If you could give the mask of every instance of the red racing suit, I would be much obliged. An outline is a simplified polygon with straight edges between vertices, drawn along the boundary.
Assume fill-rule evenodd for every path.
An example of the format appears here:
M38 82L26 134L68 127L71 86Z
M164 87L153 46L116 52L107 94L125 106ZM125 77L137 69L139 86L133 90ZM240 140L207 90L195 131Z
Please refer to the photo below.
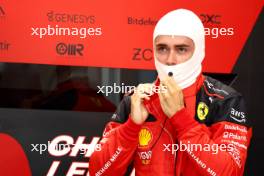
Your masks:
M143 125L138 125L133 122L130 117L130 97L126 95L112 117L112 121L107 124L101 142L101 150L93 153L89 162L89 171L91 176L105 176L128 175L127 168L135 168L135 176L142 176L239 176L243 175L244 167L247 155L247 151L252 133L247 117L244 100L240 94L230 87L212 78L200 75L195 83L191 86L183 90L185 107L176 113L173 117L169 118L163 113L159 100L158 95L154 94L149 101L144 101L145 106L149 113L149 116ZM157 86L160 81L156 81Z

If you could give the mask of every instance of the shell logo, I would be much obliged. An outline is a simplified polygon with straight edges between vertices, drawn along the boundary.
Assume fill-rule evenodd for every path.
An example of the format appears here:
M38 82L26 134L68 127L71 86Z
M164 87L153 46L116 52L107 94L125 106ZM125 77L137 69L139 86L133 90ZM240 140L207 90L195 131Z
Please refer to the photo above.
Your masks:
M139 133L139 145L140 147L144 147L148 146L152 138L152 134L151 131L145 128L142 128Z

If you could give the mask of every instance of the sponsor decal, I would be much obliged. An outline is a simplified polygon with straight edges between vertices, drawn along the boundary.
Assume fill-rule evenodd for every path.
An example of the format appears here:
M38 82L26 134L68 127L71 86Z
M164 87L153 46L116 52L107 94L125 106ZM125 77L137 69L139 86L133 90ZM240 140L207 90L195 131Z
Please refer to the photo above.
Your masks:
M221 24L221 15L217 14L200 14L200 18L203 24Z
M244 122L245 124L246 120L246 117L244 112L236 110L237 109L231 108L230 114L230 118L231 118L236 121L241 123Z
M229 154L232 156L239 168L241 168L242 164L242 163L240 155L240 151L235 147L234 146L233 150L229 151Z
M234 133L230 132L224 132L223 134L223 138L227 139L231 139L243 141L247 141L247 137L245 136L238 135Z
M203 102L199 102L197 109L197 115L200 120L205 120L207 115L209 111L209 109L207 105Z
M227 95L229 95L229 93L224 90L218 89L214 87L214 85L206 80L205 81L206 85L207 83L208 88L213 90L215 92L220 94L223 93Z
M95 176L99 176L105 173L116 160L119 156L123 149L121 149L123 148L119 146L115 152L112 156L104 165L100 170L95 173Z
M230 130L239 131L245 133L247 133L247 128L245 127L240 126L236 125L231 125L225 124L224 130L225 129L226 130Z
M151 159L152 155L152 151L150 150L148 151L146 151L138 152L139 157L141 160L143 165L147 165L150 164Z
M214 98L210 97L209 98L210 103L213 103L213 99Z
M212 176L216 176L217 175L216 171L213 171L215 170L206 165L204 161L203 161L190 150L188 148L187 152L191 157L194 161L196 161L199 166L203 169L206 170L207 173Z
M5 41L1 42L0 40L0 50L3 51L8 51L10 47L10 43L9 43Z
M100 138L98 137L94 137L89 144L85 142L86 137L84 136L78 136L78 137L75 142L74 137L67 135L61 135L56 137L51 141L47 144L31 144L32 148L33 146L34 148L30 150L33 152L40 152L48 151L49 155L54 157L54 159L51 164L51 165L46 175L47 176L52 176L57 175L57 171L62 168L64 162L61 158L68 157L72 157L77 158L80 153L84 158L89 158L94 151L99 151L101 150L101 146L102 145L98 144ZM89 164L87 161L79 162L75 161L73 162L72 162L69 168L67 168L63 167L63 169L67 172L66 176L79 175L83 175L87 172L88 173ZM114 160L117 156L115 154L112 159Z
M148 146L150 143L153 137L152 133L149 129L145 128L142 128L139 133L139 147L148 147Z
M201 15L200 13L200 18L205 27L205 35L209 35L212 38L217 38L220 36L232 36L235 34L234 29L233 27L228 27L223 24L222 23L222 15L218 14L212 14L202 13Z
M149 48L133 48L133 55L132 60L137 61L149 61L153 60L153 50Z
M128 17L127 20L127 24L132 25L140 25L144 26L148 25L152 26L156 24L157 22L157 20L153 19L149 18L151 17L146 18L142 18Z
M64 23L83 23L94 24L96 20L96 18L95 16L91 14L92 15L80 14L72 14L64 12L58 12L51 10L47 12L48 21L53 22L59 23L57 22Z
M83 44L72 44L58 43L56 46L56 51L59 55L63 55L76 56L76 55L83 56L83 52L84 46Z
M238 142L236 142L232 140L228 140L222 139L221 142L229 143L233 144L233 145L244 149L247 150L247 146Z

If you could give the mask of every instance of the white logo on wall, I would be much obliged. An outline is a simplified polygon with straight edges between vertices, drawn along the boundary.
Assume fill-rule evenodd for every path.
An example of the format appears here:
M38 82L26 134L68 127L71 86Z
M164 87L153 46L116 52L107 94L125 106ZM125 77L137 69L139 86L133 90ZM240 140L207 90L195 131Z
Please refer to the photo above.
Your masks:
M234 120L241 123L242 122L246 122L246 117L244 112L238 111L233 108L231 108L231 110L230 117Z

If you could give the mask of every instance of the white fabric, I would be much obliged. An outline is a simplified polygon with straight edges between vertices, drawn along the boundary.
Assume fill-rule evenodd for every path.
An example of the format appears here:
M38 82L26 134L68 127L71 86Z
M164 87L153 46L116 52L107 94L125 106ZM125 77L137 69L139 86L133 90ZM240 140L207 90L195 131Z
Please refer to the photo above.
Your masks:
M159 62L154 53L154 57L156 69L158 73L158 75L161 80L164 79L164 76L171 72L173 73L173 77L179 86L183 89L188 87L194 83L201 72L202 68L201 64L204 58L205 54L205 42L204 27L201 21L198 16L197 16L191 11L184 9L180 9L169 12L160 19L155 27L153 35L153 44L155 39L158 35L171 35L184 36L188 37L193 40L195 48L192 57L187 61L183 63L174 65L166 65Z

